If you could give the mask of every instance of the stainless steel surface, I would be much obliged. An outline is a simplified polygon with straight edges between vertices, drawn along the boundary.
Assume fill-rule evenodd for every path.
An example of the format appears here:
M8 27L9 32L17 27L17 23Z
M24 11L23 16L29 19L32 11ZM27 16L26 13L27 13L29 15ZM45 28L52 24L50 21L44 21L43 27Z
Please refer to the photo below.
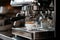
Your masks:
M25 0L18 1L20 0L15 1L17 0L12 1L14 0L11 0L10 5L13 6L21 6L25 4L31 4L31 3L35 1L33 0L29 0L31 1L27 0L23 1Z
M52 33L52 35L54 34L52 32L54 31L46 31L44 30L45 31L39 30L35 30L27 31L26 29L22 28L11 28L13 29L12 34L14 34L16 36L14 37L19 36L32 40L37 40L46 39L46 37L47 36L51 33ZM48 37L47 38L52 38L51 35ZM46 35L45 37L44 35ZM49 34L47 34L47 33L48 33Z
M0 38L4 40L13 40L13 39L9 37L2 34L0 34Z
M20 28L12 28L12 30L21 31L27 32L30 33L41 32L53 31L55 30L50 30L41 28L37 28L32 30L28 30L24 27Z

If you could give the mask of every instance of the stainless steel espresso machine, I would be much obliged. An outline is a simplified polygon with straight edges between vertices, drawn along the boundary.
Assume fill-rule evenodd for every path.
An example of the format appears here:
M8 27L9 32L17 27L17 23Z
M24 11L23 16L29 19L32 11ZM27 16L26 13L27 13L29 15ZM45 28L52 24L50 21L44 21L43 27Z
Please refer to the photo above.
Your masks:
M23 36L23 35L21 35L23 37L26 36L26 38L28 38L28 39L32 37L32 40L35 40L35 39L38 40L38 39L40 40L39 38L41 38L41 36L44 38L45 37L45 38L52 38L54 36L54 33L53 32L51 37L51 33L50 32L55 31L55 26L54 25L55 22L54 21L55 18L54 18L55 10L54 10L54 0L33 0L33 1L27 1L28 0L18 1L17 2L13 0L11 2L10 4L14 7L15 6L17 7L17 6L22 6L22 8L20 13L21 15L24 14L24 17L25 17L25 23L24 23L25 27L22 28L13 28L13 30L18 30L21 31L21 32L19 32L20 34L22 32L25 34L25 33L32 34L32 35L26 36L26 35ZM18 34L19 37L19 34L17 33L17 31L15 31L16 33L13 32L14 35L16 35L16 33ZM37 37L38 39L36 39ZM38 36L41 35L41 36ZM28 37L31 36L31 37ZM22 14L21 13L22 12ZM36 34L38 34L36 35ZM46 36L48 36L46 37ZM38 37L40 37L38 38ZM45 32L46 32L46 33ZM44 35L44 36L43 36ZM50 36L50 37L49 36Z
M20 13L22 12L22 14L21 15L24 14L25 15L25 25L27 29L29 30L28 28L31 28L34 29L37 28L37 29L47 29L47 30L55 30L54 24L53 24L54 22L53 19L55 19L53 18L53 14L54 14L54 1L53 0L33 0L33 1L29 1L27 2L27 1L24 1L24 4L23 1L20 2L20 1L19 2L18 1L13 1L13 0L11 2L10 4L14 7L14 6L22 6L22 8ZM31 27L28 26L31 25ZM29 3L28 3L29 2ZM33 27L32 27L33 26Z

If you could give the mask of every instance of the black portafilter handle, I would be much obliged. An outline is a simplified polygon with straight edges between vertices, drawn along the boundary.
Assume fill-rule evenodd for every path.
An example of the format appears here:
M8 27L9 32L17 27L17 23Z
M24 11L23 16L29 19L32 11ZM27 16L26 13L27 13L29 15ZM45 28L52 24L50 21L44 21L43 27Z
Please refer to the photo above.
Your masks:
M19 16L21 17L16 17L10 18L11 23L12 22L17 21L23 19L25 19L25 16Z

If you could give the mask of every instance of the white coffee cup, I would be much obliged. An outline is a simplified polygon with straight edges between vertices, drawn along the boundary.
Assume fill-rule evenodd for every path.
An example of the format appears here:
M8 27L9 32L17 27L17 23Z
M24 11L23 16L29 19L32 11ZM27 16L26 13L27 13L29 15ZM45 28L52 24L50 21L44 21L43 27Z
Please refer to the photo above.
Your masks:
M31 30L35 28L33 27L36 25L32 24L25 24L27 30Z

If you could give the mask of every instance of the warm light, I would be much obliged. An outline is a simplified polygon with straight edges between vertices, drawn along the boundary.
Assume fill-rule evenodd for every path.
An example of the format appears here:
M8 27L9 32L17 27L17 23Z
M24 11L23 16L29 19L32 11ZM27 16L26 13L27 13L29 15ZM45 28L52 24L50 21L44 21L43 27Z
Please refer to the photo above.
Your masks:
M6 8L11 9L13 8L9 5L6 5Z

